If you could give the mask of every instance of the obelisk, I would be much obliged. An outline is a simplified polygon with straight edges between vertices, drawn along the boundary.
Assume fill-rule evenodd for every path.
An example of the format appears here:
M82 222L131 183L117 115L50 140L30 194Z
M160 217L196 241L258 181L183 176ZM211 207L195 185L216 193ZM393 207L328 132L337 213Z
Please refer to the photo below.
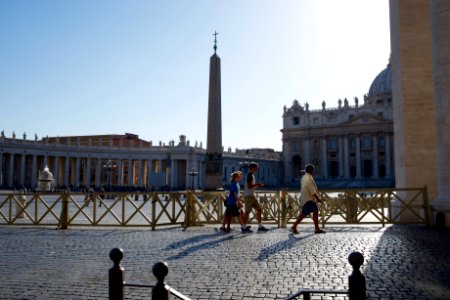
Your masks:
M217 48L217 31L214 34L214 53L210 59L209 89L208 102L208 113L207 136L207 143L205 163L205 190L217 190L222 188L222 182L221 184L222 174L222 137L221 114L221 87L220 64L220 59L216 52Z

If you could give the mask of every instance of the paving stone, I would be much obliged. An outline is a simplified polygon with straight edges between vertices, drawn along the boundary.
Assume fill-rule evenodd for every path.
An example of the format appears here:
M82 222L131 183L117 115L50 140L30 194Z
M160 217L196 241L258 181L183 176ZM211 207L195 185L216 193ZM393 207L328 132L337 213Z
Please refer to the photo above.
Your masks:
M420 226L389 226L383 229L376 226L329 226L325 235L314 235L311 225L303 225L299 235L290 235L288 230L275 228L264 234L241 234L237 229L230 234L219 233L213 226L195 227L184 230L178 227L160 228L154 231L132 228L73 228L63 231L40 227L18 227L0 226L0 299L108 299L108 270L113 266L108 254L113 247L121 247L125 253L121 263L125 270L125 281L134 283L155 284L155 279L151 272L152 265L159 261L166 261L169 266L167 284L194 299L281 299L302 288L317 289L348 289L348 276L352 270L346 259L352 251L360 251L366 257L362 270L366 278L368 299L449 299L450 291L450 231L441 231ZM126 299L150 299L151 288L126 288ZM347 300L348 296L342 295L318 294L313 299Z

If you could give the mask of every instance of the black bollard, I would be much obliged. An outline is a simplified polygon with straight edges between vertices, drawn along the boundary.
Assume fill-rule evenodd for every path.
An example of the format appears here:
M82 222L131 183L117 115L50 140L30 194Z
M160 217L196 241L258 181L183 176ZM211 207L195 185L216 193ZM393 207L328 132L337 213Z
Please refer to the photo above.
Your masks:
M349 263L353 266L353 271L349 278L349 300L366 300L366 288L365 277L361 273L359 269L362 264L364 263L364 259L363 255L359 252L352 252L348 258Z
M116 248L111 250L109 255L111 260L114 262L114 266L109 270L109 300L121 300L125 299L124 292L124 268L120 265L120 261L121 261L123 257L123 253L122 249Z
M157 283L154 288L153 286L152 293L152 299L155 300L168 300L169 298L169 292L165 287L165 285L164 280L168 273L168 267L166 263L162 262L159 262L154 265L152 269L153 273L157 279Z

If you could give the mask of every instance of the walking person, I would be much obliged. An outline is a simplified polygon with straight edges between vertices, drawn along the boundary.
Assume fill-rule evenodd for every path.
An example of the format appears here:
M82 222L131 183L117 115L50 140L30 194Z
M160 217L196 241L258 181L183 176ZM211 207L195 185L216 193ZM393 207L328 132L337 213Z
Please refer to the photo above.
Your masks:
M240 189L239 182L243 175L241 171L236 171L231 174L230 181L230 189L233 182L234 180L233 175L234 173L238 173L240 177L238 183L238 187L240 191ZM219 230L225 232L225 228L226 222L225 213L224 216L223 220L222 225ZM227 207L228 206L227 204L228 196L224 201L225 211ZM240 207L239 212L243 214L242 207L241 209ZM239 193L238 194L239 196Z
M300 197L301 201L305 203L302 208L300 213L295 222L291 228L291 232L294 234L298 234L297 226L303 219L311 213L313 214L313 220L315 228L315 233L317 234L326 232L319 228L318 215L318 207L316 202L321 202L318 192L316 184L313 178L314 172L314 166L310 164L306 166L305 173L301 179L301 193Z
M244 224L247 224L250 212L254 209L256 210L256 217L258 224L258 231L263 232L269 231L261 224L262 216L262 209L254 193L256 188L264 187L264 184L260 182L261 183L256 183L254 174L258 171L258 164L255 162L251 162L249 165L249 171L246 178L244 193L245 207ZM242 228L242 233L252 233L251 226L246 226Z
M226 200L226 207L224 221L224 226L221 227L221 231L228 233L231 231L230 225L233 217L238 217L239 222L241 226L241 230L245 226L243 222L243 214L241 209L243 205L242 200L239 195L240 193L240 189L239 182L241 178L241 172L233 172L231 175L231 181L229 195Z

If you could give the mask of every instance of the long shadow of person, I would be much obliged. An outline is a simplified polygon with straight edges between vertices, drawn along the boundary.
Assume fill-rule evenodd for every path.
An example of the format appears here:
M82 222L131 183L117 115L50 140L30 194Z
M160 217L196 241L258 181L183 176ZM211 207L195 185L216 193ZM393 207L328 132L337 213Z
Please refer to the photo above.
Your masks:
M199 242L206 239L218 237L221 236L216 233L212 233L214 234L208 234L198 235L182 240L174 242L168 245L163 249L166 250L178 249L190 244Z
M211 249L212 248L216 247L221 243L225 241L233 239L233 236L229 235L227 236L219 239L215 239L210 241L198 244L195 245L187 248L175 255L171 256L166 259L171 260L173 260L180 259L189 255L199 250Z
M298 237L292 234L288 234L288 239L271 245L260 250L260 253L256 259L258 261L262 261L279 252L287 250L295 246L296 243L309 237L314 235L315 234L311 234L304 236Z

